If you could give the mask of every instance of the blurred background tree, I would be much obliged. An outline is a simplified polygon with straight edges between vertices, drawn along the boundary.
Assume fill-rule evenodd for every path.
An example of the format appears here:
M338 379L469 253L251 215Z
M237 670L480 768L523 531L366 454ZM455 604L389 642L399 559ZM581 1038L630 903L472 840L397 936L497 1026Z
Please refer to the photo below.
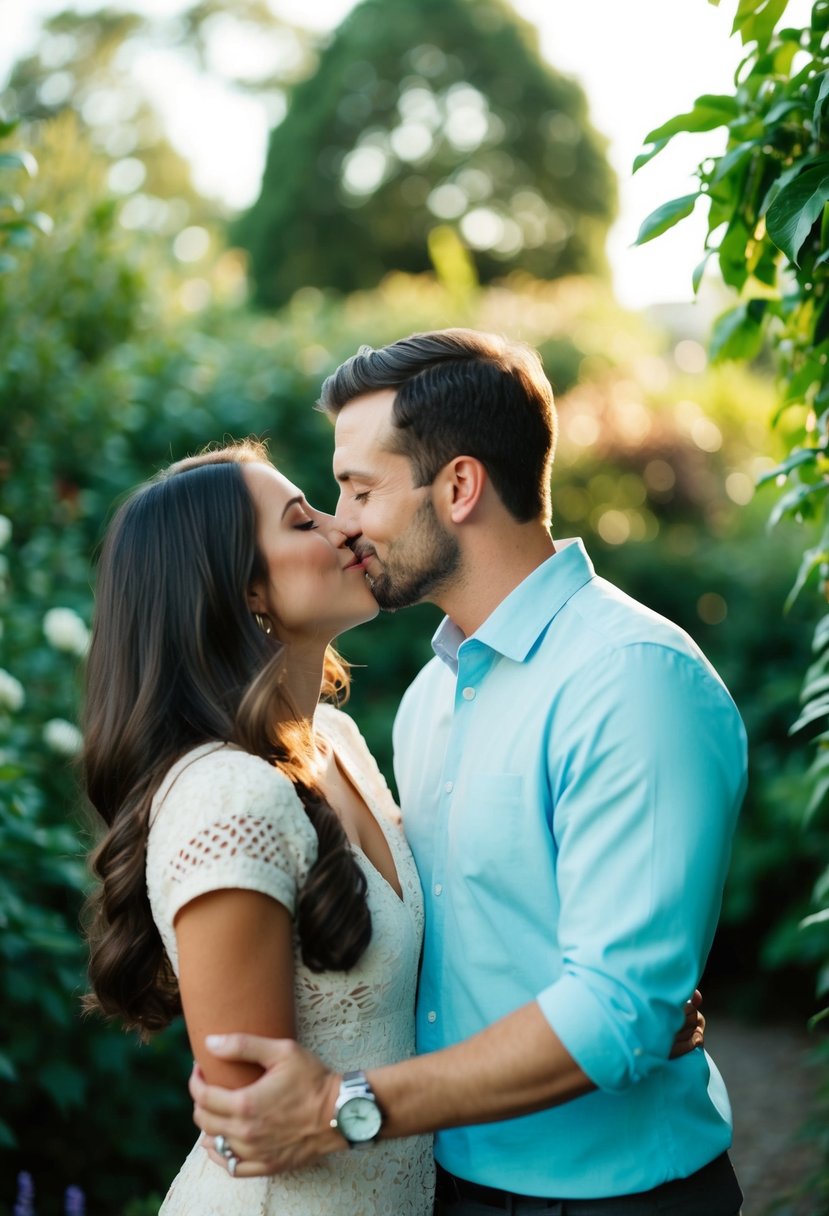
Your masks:
M19 64L11 97L27 100L28 125L0 128L0 692L0 1085L0 1215L10 1216L16 1171L31 1171L42 1211L57 1210L66 1184L84 1187L91 1211L140 1216L153 1212L193 1140L185 1082L190 1058L181 1025L142 1048L119 1032L78 1016L84 961L76 926L87 882L83 859L91 838L73 773L82 659L91 620L95 550L114 501L161 466L227 434L268 437L275 460L324 509L334 504L329 423L311 408L323 377L362 343L382 344L414 330L462 323L509 333L540 348L560 405L561 437L554 488L556 534L583 534L600 572L681 625L702 645L733 691L750 729L752 774L715 949L703 983L743 1011L802 1018L814 1009L815 937L796 931L829 848L826 820L816 815L804 831L806 744L786 735L819 606L805 597L784 620L781 609L798 570L800 535L793 520L765 532L770 489L754 495L756 479L774 469L802 433L804 418L796 409L769 428L777 397L763 366L712 366L684 326L624 313L601 277L527 270L531 248L497 265L509 275L480 287L466 257L486 280L481 251L468 244L461 216L428 215L455 233L434 274L384 273L346 296L295 283L280 309L252 311L247 302L244 260L227 242L219 209L176 172L152 177L153 127L142 132L141 106L118 118L120 90L132 97L134 39L190 40L197 56L221 33L222 5L198 5L176 29L68 17L40 43L40 58ZM341 640L344 653L357 664L352 711L389 776L391 718L402 690L426 658L437 613L426 607L383 618ZM507 14L499 56L525 91L509 103L525 118L532 97L550 97L505 49L528 36L503 7L481 3L475 11ZM410 38L408 48L430 44L452 63L440 18L458 22L457 5L429 6L428 38ZM496 112L495 92L468 67L458 76L423 77L436 98L464 81ZM74 82L55 113L40 113L42 82L65 70ZM112 90L101 124L91 121L84 78ZM596 187L613 203L609 173L597 145ZM129 183L122 164L147 152L146 175ZM408 119L394 95L386 114L388 135ZM378 19L360 37L387 35L399 56L397 33ZM88 20L100 34L101 64L81 36ZM530 125L539 159L560 144ZM458 172L487 147L454 150ZM271 73L259 81L277 97L288 76ZM313 71L314 48L306 46L293 72ZM579 93L568 113L589 134ZM121 143L104 135L110 120L126 132ZM59 55L48 40L72 35ZM400 173L420 175L422 168L403 161ZM313 238L330 230L318 217ZM297 149L296 172L308 169Z
M249 250L257 303L278 307L302 286L332 287L344 292L372 286L390 269L418 272L430 269L429 234L441 224L455 228L471 252L481 281L487 282L516 267L542 278L605 271L604 241L615 212L615 179L607 162L605 142L591 126L582 89L540 58L537 32L501 0L399 0L392 10L380 0L364 0L347 17L321 55L316 72L293 90L287 115L272 133L260 197L233 229L234 239Z

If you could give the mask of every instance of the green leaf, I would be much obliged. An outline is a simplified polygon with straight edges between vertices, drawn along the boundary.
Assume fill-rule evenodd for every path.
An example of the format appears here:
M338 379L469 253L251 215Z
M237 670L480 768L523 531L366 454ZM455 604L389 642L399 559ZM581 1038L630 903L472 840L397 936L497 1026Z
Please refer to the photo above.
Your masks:
M801 929L812 927L819 924L829 923L829 908L821 910L802 919L798 924Z
M756 483L758 487L778 478L782 474L788 475L795 469L807 464L814 463L819 456L823 454L823 450L816 448L798 448L785 459L772 469L759 476Z
M829 791L829 777L825 777L815 785L808 803L803 813L803 823L805 827L810 824L816 813L822 806Z
M801 561L796 579L786 598L784 606L784 610L788 612L794 604L801 591L814 571L823 563L829 560L829 553L822 547L806 550ZM808 700L820 693L829 692L829 675L824 675L811 683L802 690L801 696L803 700Z
M829 642L829 614L826 614L818 623L815 630L812 642L812 649L815 654L821 651Z
M649 149L642 152L634 159L632 170L634 174L667 146L669 139L665 138L655 142L654 146Z
M813 120L817 137L820 138L824 104L829 93L829 69L816 78L821 81L819 88L813 111Z
M723 281L737 291L741 290L749 274L747 259L748 247L752 234L739 212L732 219L718 249L718 255Z
M732 359L750 360L759 353L762 343L763 331L761 322L764 312L764 307L756 308L757 305L765 306L766 301L753 300L740 305L720 316L714 324L709 348L712 361L720 361Z
M798 101L785 99L787 100L782 100L772 107L764 116L764 121L767 127L777 123L781 118L795 110L804 108L803 103Z
M829 1008L825 1008L814 1015L808 1020L807 1025L809 1030L812 1031L816 1029L818 1025L825 1021L829 1016Z
M792 735L821 718L829 717L829 698L824 697L809 703L790 727L788 733Z
M801 485L790 491L779 500L770 514L767 527L772 528L786 515L791 515L796 513L804 507L809 499L814 498L829 491L829 483L823 482L814 485Z
M753 41L757 42L758 47L764 48L769 42L775 26L785 11L788 0L749 0L740 0L732 33L739 31L743 45Z
M16 120L0 121L0 139L4 139L11 135L16 130L19 125L20 119L14 119Z
M829 155L825 154L820 156L810 157L798 160L787 168L771 183L758 212L759 217L764 216L780 193L790 182L795 180L800 174L813 167L826 166L826 171L829 172Z
M0 152L0 169L23 169L32 177L36 176L37 172L37 163L32 154L27 151Z
M809 390L813 385L821 383L823 378L823 368L815 359L809 359L798 370L790 380L784 398L786 402L803 401L807 399Z
M674 199L664 204L651 213L642 223L634 245L641 245L667 231L682 219L690 215L699 196L699 192Z
M701 132L715 129L728 123L737 113L737 104L734 98L726 95L705 95L697 99L692 110L674 117L653 130L645 137L644 144L650 144L669 139L676 134L682 132Z
M43 1087L52 1097L63 1113L82 1106L88 1085L88 1078L81 1070L69 1064L56 1061L40 1072L40 1080Z
M705 269L710 258L716 251L714 250L708 250L702 259L693 270L692 277L692 285L695 296L698 293L702 280Z
M750 158L752 153L758 145L755 140L749 140L737 144L731 148L722 156L718 158L716 166L711 178L712 184L720 182L732 173L739 170Z
M767 213L766 222L769 236L794 265L798 265L798 254L829 197L829 174L823 166L805 171L779 192Z

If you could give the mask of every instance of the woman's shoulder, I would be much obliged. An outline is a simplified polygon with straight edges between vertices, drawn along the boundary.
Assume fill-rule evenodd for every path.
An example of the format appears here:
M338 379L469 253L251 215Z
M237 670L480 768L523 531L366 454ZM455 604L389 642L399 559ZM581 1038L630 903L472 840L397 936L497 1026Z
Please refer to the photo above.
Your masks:
M338 742L346 742L352 746L367 750L367 745L356 723L352 717L339 707L329 702L320 702L317 706L314 716L314 724L328 740L334 743Z
M262 758L229 743L211 742L192 749L179 758L166 773L153 799L151 824L161 811L175 806L178 813L185 805L193 816L203 817L219 810L223 813L237 809L266 806L272 808L301 809L301 804L293 785L285 774Z

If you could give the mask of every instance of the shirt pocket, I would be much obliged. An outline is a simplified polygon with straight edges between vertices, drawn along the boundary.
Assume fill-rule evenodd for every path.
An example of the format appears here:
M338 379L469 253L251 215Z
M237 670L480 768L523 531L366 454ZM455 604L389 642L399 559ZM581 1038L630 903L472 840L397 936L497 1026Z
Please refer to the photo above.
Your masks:
M468 778L452 810L452 850L459 870L466 878L496 884L505 867L518 866L522 851L522 824L524 809L524 778L516 774L478 772Z

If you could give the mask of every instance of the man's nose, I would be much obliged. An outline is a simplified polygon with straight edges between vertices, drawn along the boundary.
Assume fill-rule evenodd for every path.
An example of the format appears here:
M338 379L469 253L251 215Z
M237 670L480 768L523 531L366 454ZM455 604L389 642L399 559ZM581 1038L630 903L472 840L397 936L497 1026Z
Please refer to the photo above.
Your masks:
M357 514L351 504L341 495L336 506L334 516L334 526L344 534L346 538L351 539L359 535L361 530L357 520Z

